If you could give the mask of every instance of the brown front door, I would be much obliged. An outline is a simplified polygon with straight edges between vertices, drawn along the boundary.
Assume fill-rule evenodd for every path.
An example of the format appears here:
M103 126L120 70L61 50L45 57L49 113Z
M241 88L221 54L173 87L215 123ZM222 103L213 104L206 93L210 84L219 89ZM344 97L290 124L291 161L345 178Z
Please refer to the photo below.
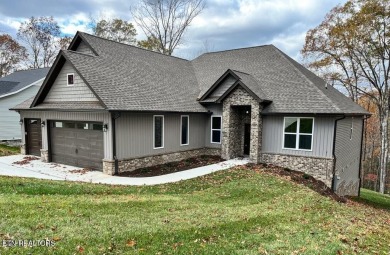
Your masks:
M41 155L40 151L42 147L42 142L41 123L41 119L25 119L26 139L26 154L32 155L39 156Z
M250 128L251 130L250 124L245 124L244 137L244 155L249 155L250 153Z

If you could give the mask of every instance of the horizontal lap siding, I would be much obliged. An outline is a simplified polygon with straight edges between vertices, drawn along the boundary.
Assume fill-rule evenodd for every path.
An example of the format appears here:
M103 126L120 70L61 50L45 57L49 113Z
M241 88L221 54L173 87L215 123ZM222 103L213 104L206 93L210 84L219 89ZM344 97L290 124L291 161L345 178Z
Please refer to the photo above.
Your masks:
M5 97L0 99L0 140L4 140L19 139L21 138L21 127L19 123L20 116L18 112L9 110L9 109L26 100L32 97L36 94L40 87L34 85L16 94Z
M67 112L45 111L21 111L21 118L39 118L47 124L42 129L42 145L43 149L48 149L47 130L48 129L47 122L49 120L62 120L81 121L100 122L108 124L108 128L107 132L103 132L104 150L104 159L112 159L112 143L111 122L111 118L109 113L105 112L93 113L95 112ZM24 137L22 137L22 142L24 143Z
M77 73L73 68L69 62L66 62L61 70L52 86L52 87L45 99L44 102L54 102L77 101L83 101L94 102L99 101ZM74 86L67 86L67 74L71 73L75 74L74 75Z
M204 128L207 116L203 114L184 114L189 116L189 145L180 146L180 119L181 114L157 114L160 115L164 115L164 148L158 149L153 149L153 114L123 113L116 121L116 131L117 153L118 159L125 159L174 152L202 148L205 146L204 141L205 139Z
M263 139L262 148L262 152L267 153L272 153L304 156L321 157L332 158L333 135L334 127L334 117L314 117L314 127L312 151L292 150L287 149L283 149L283 132L284 116L263 116L263 131L262 135Z

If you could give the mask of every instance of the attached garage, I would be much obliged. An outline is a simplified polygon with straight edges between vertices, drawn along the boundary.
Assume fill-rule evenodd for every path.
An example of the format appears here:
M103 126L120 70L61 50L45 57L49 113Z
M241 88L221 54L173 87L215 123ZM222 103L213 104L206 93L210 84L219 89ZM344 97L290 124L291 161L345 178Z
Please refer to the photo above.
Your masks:
M49 150L52 163L53 162L102 171L102 159L104 158L103 123L99 122L87 122L65 121L50 121L50 128L49 132L50 140L50 148Z

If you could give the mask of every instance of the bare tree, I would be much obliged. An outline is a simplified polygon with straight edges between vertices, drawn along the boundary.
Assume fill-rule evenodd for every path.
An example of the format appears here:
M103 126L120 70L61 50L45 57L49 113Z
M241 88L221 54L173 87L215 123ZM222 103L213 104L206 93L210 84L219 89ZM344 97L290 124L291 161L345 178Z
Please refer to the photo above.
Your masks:
M29 52L30 57L29 66L32 68L47 67L51 65L55 59L59 49L59 43L60 29L56 21L51 17L38 17L40 18L31 17L29 20L21 24L17 35L20 40L25 43Z
M115 19L100 19L98 22L91 18L91 27L95 35L122 43L124 43L132 45L136 44L136 37L137 33L132 23L117 18Z
M157 38L158 42L158 52L168 55L171 55L177 46L183 43L183 35L188 28L195 17L199 15L205 6L204 0L140 0L139 4L131 8L131 12L136 24L140 27L148 38Z

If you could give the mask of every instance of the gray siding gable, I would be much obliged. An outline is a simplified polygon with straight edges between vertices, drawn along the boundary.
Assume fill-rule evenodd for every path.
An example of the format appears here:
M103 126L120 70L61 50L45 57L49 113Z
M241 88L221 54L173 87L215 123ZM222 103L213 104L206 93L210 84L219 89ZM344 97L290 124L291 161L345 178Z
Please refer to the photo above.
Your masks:
M44 103L64 102L68 101L73 102L77 101L92 102L97 102L99 101L94 94L90 89L84 82L82 78L80 77L76 71L68 61L66 61L54 82L44 101ZM68 86L67 84L67 74L74 74L74 86Z
M82 41L78 46L76 50L78 52L91 55L95 55L95 54L91 49L86 43Z
M208 98L218 99L220 97L237 81L237 79L231 76L227 76L222 83L210 94Z

